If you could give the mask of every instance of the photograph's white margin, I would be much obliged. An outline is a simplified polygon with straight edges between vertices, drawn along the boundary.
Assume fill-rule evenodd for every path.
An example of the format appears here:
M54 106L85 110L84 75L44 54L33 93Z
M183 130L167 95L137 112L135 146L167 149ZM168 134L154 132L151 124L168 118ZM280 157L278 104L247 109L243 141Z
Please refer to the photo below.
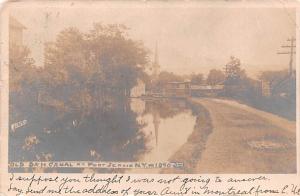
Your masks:
M8 11L7 7L8 3L3 0L0 5L0 44L0 101L1 99L0 106L0 145L0 167L1 165L0 172L0 193L6 192L7 187L9 183L7 179L8 173L8 116L8 108L9 104L8 99L8 80L9 82L8 75L8 62L9 56L8 51Z
M297 147L296 152L297 150L297 175L300 175L300 171L299 173L300 167L300 124L300 91L299 93L300 87L300 67L298 62L300 62L300 7L297 7L296 10L296 63L295 61L296 69L296 93L296 133Z

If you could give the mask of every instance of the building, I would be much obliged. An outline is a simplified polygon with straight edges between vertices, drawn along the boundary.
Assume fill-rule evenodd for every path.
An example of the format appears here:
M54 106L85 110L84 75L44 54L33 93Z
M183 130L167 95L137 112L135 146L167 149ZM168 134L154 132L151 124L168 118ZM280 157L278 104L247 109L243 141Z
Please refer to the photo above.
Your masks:
M19 47L23 45L23 31L27 28L17 20L14 17L10 16L9 19L9 46L12 47Z
M182 82L169 82L164 86L163 93L164 96L169 97L187 97L191 96L191 82L189 81L186 81Z
M288 97L292 98L293 96L295 99L296 95L296 74L292 74L287 77L272 87L272 92L271 90L272 96L279 96L284 98L288 98Z
M146 91L146 86L144 82L140 79L137 80L137 85L132 88L130 92L130 97L137 98L142 96L145 95Z
M271 87L270 82L262 80L261 83L261 92L262 96L267 97L271 96Z
M224 91L224 85L218 84L220 85L191 85L191 95L194 96L200 97L203 96L216 96Z
M154 79L157 79L159 72L160 67L158 53L158 46L156 42L155 48L154 61L152 65L152 72L153 70L152 75L153 78L154 76Z
M173 97L177 98L193 96L197 97L206 96L216 96L221 93L224 92L224 85L221 84L217 85L192 85L190 81L185 81L183 82L170 82L166 84L163 90L163 95L166 97Z
M150 68L150 72L149 74L151 77L150 83L148 83L147 89L147 93L148 95L152 95L158 93L156 87L155 89L155 84L158 79L160 71L160 66L158 56L158 47L156 42L154 54L154 58L152 64Z

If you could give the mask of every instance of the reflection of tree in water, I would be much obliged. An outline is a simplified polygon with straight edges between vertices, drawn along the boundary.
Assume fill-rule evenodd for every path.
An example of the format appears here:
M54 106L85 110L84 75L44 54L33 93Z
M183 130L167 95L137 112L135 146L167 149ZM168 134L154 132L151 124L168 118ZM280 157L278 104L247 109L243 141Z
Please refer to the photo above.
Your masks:
M103 161L130 161L135 160L135 156L139 152L143 150L144 146L143 136L141 132L137 132L140 128L136 121L136 117L134 113L130 111L108 111L110 112L101 113L95 112L88 116L84 119L82 124L77 128L79 131L79 137L83 138L89 143L87 148L91 149L95 149L101 156Z
M93 158L86 155L89 155L91 148L101 155L101 160L106 161L130 161L135 160L135 156L144 149L144 134L138 130L142 127L136 121L136 114L128 110L120 109L102 112L98 110L92 111L89 115L83 116L79 113L67 113L61 116L56 119L52 119L52 123L30 125L34 130L38 130L35 134L41 141L38 149L49 150L51 148L54 154L54 159L59 160L89 160ZM46 116L51 116L47 110L40 112L35 116L41 117L41 121ZM64 156L58 151L66 151L63 149L74 149L76 155L71 151ZM24 159L35 159L33 154ZM50 135L46 135L43 130L49 130ZM55 148L55 146L63 148L60 150ZM35 149L32 153L38 153ZM53 112L52 116L58 115ZM53 133L54 130L59 133ZM82 150L77 150L79 148Z

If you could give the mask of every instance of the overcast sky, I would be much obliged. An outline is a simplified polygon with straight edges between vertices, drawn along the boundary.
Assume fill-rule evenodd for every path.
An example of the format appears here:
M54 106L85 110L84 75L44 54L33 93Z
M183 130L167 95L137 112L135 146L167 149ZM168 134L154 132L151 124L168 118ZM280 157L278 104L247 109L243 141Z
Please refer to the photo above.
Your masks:
M53 41L58 32L67 27L73 26L85 31L91 28L94 22L126 24L130 29L129 36L137 40L142 40L147 48L153 51L157 41L159 52L159 61L162 69L182 74L196 73L200 72L205 73L212 68L222 68L232 55L240 58L243 66L251 76L255 76L259 71L271 69L276 70L288 68L289 56L276 54L282 44L286 44L288 38L295 35L295 10L287 8L247 8L229 7L231 8L204 6L176 6L167 3L154 6L146 3L134 6L134 3L106 5L109 3L95 4L91 6L75 3L58 6L53 3L46 6L46 4L34 6L33 4L19 4L11 10L11 14L27 27L24 33L24 43L31 48L33 57L39 66L43 63L43 42L48 41Z

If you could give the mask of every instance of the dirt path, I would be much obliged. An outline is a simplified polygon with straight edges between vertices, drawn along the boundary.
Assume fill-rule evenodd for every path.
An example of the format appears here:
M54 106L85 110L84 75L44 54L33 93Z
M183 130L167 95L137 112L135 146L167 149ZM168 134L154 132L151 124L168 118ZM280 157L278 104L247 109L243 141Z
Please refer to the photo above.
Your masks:
M196 172L201 173L296 173L296 127L295 123L266 112L260 111L233 101L210 99L191 99L192 102L201 104L209 111L212 122L213 129L206 143L206 147L202 154L201 158L196 167Z

